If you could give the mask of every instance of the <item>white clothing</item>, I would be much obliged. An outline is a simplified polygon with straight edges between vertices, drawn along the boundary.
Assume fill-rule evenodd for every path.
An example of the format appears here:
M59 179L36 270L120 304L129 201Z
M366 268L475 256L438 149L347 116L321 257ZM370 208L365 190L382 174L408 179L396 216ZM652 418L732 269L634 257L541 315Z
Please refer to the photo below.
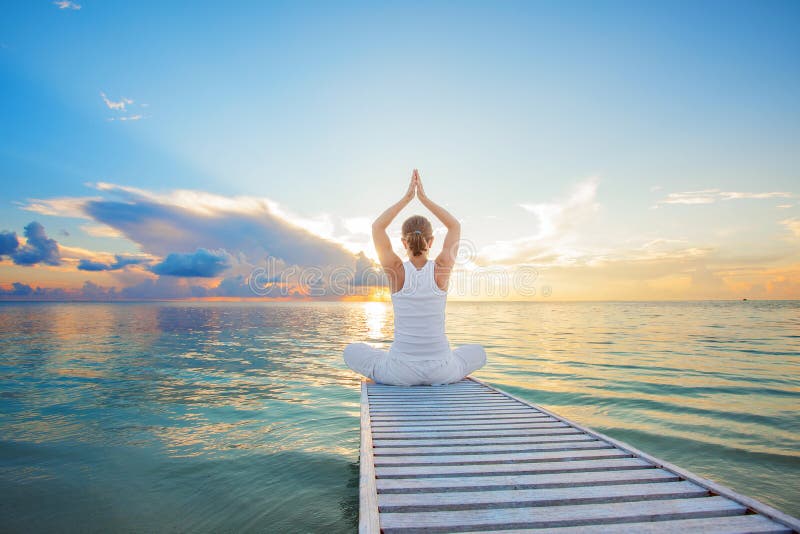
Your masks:
M479 345L464 345L452 351L445 330L445 312L447 293L436 286L434 274L435 261L429 261L419 270L409 261L404 262L405 278L402 288L391 295L394 312L395 339L388 352L363 343L352 343L344 349L344 359L349 368L379 383L395 385L432 385L456 382L486 364L485 350Z
M448 359L440 360L406 361L399 357L395 357L388 352L365 343L350 343L344 350L344 360L350 369L379 383L383 384L409 386L414 385L441 385L457 382L474 371L484 366L486 362L486 354L482 346L477 344L462 345L453 350Z

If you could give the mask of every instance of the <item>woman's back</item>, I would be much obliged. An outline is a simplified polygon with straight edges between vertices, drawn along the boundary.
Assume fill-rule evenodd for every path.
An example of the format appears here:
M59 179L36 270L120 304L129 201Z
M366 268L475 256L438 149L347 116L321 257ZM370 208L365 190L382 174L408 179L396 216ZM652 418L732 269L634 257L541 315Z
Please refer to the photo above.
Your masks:
M421 269L417 269L410 260L403 262L405 277L403 287L391 295L394 312L394 340L391 351L408 360L437 360L446 359L450 353L450 345L445 332L445 314L447 294L436 285L434 274L436 263L432 260L428 260Z
M485 364L486 356L484 349L478 344L463 345L452 351L445 331L445 312L448 282L455 263L460 237L460 224L456 218L425 195L418 172L414 169L409 187L403 198L385 210L372 225L373 241L383 269L388 279L394 311L395 338L388 352L363 342L351 343L344 348L344 360L350 368L379 383L401 385L444 384L457 381ZM441 252L434 261L427 258L434 239L432 225L424 216L416 215L408 218L403 224L401 241L410 259L403 262L394 251L386 230L392 219L416 196L447 228ZM418 270L415 263L421 266Z

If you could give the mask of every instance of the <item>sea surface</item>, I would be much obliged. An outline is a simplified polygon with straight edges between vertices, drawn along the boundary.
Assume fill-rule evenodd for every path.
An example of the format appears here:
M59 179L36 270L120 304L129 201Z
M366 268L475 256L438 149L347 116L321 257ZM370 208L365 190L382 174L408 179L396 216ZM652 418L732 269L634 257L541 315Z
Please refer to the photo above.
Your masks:
M380 303L184 303L64 304L0 304L0 530L15 532L352 532L356 526L358 501L359 379L341 361L343 345L360 339L388 346L392 336L391 305ZM489 363L474 375L510 392L795 515L800 515L800 302L543 303L449 303L447 323L451 344L483 343Z

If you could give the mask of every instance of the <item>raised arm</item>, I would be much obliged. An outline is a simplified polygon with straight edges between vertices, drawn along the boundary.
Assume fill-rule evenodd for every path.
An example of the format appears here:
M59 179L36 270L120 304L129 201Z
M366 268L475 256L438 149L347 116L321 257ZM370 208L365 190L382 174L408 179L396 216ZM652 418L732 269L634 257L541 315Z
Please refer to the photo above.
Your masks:
M386 229L398 214L414 197L417 184L417 175L415 170L410 182L408 189L402 198L384 211L372 224L372 231L373 241L381 264L389 279L391 291L396 292L402 286L404 275L402 261L392 248Z
M460 222L444 208L432 201L425 193L416 168L413 173L416 180L417 189L416 190L417 196L423 205L428 209L444 224L447 229L447 233L445 237L442 250L436 259L436 265L442 268L447 273L444 279L444 284L439 284L445 286L448 278L450 269L454 266L458 251L460 238L461 228Z

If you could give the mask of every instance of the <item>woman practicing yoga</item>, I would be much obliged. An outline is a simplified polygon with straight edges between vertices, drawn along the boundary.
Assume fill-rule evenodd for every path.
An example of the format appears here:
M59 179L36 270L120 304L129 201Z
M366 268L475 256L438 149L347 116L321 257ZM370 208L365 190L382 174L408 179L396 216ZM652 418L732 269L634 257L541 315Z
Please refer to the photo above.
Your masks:
M474 344L461 346L452 351L445 330L445 312L448 283L458 250L460 237L460 223L447 211L426 196L418 172L414 169L409 187L404 197L381 214L372 225L373 240L382 266L389 281L394 312L394 340L388 352L363 343L352 343L344 349L344 359L349 368L379 383L395 385L439 385L457 381L486 364L486 355L482 346ZM427 258L433 239L432 225L425 217L418 215L409 218L402 224L402 242L409 259L405 262L393 251L386 229L399 212L416 196L447 228L442 251L435 261Z

